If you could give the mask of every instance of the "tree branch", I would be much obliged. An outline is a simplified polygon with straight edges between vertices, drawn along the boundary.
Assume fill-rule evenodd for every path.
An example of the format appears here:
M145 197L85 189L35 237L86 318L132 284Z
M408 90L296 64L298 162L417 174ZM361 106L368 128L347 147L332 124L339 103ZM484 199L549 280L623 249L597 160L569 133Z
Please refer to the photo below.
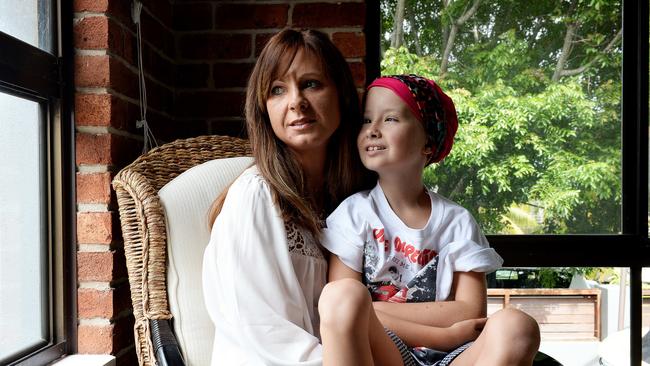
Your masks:
M456 22L457 26L461 26L476 13L481 2L481 0L474 0L474 2L471 8L464 13Z
M416 51L417 56L421 56L423 55L423 51L421 45L418 32L416 26L415 28L416 23L414 11L410 8L408 12L407 11L407 16L411 25L412 29L416 29L411 33L413 34Z
M405 7L405 0L398 0L397 3L394 18L394 25L392 37L391 42L391 48L399 48L403 42L403 26Z
M482 0L474 0L472 6L468 9L454 22L453 22L446 42L446 46L443 53L441 62L440 71L440 75L443 76L447 71L449 59L450 54L454 44L455 38L457 34L460 27L475 14L479 7Z
M566 62L570 55L572 49L573 41L575 34L575 29L577 28L577 24L572 22L567 24L567 29L565 34L563 46L558 60L556 66L552 79L553 82L556 82L560 79L562 71Z
M596 56L592 59L586 64L574 69L564 69L560 71L559 77L567 76L571 76L579 74L585 71L589 68L600 58L604 55L610 52L613 47L618 43L622 36L622 28L617 33L613 38L600 53L600 54Z

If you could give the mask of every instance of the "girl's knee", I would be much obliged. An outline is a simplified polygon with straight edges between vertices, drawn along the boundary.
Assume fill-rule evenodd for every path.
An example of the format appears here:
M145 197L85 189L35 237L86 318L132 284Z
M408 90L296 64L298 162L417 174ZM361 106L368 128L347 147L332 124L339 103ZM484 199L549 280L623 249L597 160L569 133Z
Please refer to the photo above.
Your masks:
M322 327L335 327L342 330L349 327L354 327L359 321L367 321L369 308L371 307L371 299L367 289L361 282L351 279L343 279L328 283L324 288L319 299L318 308Z
M509 342L506 344L516 344L520 347L527 350L534 351L538 349L540 342L540 333L539 326L534 318L522 311L511 308L507 308L497 312L490 317L486 327L497 328L495 333L507 339L501 341Z

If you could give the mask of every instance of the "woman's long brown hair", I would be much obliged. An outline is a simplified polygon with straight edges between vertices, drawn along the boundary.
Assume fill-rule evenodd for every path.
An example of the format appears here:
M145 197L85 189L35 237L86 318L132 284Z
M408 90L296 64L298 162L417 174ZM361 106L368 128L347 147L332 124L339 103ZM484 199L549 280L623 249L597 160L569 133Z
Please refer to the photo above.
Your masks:
M290 221L308 230L316 236L321 227L322 214L328 214L347 196L367 186L370 180L370 176L360 162L356 146L356 139L360 126L361 117L358 96L348 64L336 47L325 34L312 30L300 31L285 29L271 38L261 53L251 74L248 84L245 108L247 130L255 161L260 173L269 185L272 196L285 221ZM327 158L324 175L327 179L323 182L325 207L323 212L317 212L315 198L307 189L305 175L295 156L275 135L272 129L266 105L270 92L271 83L285 73L300 50L312 53L321 61L326 74L335 85L338 95L341 120L338 128L331 137L327 149ZM209 222L211 226L222 209L227 190L214 201L209 214Z

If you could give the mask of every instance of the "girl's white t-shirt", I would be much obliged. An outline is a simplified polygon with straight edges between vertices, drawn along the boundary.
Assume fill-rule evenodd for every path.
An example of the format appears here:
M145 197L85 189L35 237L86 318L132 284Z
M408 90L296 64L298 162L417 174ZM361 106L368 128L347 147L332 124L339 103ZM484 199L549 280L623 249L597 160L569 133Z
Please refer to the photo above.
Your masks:
M410 302L446 300L450 293L454 272L491 272L502 266L503 260L489 245L473 217L466 209L432 191L428 191L431 201L431 214L424 228L418 229L410 228L393 212L379 183L371 190L360 192L349 197L328 217L321 241L322 245L352 269L363 274L363 281L369 288L375 300L399 302Z

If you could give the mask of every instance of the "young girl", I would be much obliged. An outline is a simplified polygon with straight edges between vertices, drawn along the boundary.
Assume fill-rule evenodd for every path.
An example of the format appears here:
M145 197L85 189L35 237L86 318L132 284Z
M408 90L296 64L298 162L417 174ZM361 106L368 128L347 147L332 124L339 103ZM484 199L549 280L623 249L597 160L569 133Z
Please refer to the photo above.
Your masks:
M320 300L326 309L336 293L343 300L359 289L342 279L350 278L363 281L373 301L367 320L360 316L361 333L373 323L374 312L397 347L374 347L370 344L375 365L399 352L404 365L424 364L429 365L530 365L539 344L539 329L532 318L517 310L503 310L486 321L486 290L484 273L498 269L503 260L490 246L470 213L460 206L425 188L422 182L422 172L427 165L440 161L450 152L457 127L456 112L452 101L433 81L414 75L401 75L378 78L368 87L363 126L356 142L363 165L378 174L378 184L371 190L358 193L345 200L327 219L327 228L323 230L322 245L335 255L330 256L329 282ZM328 346L328 321L323 320L321 327L324 347ZM355 305L362 307L367 300L362 299Z

